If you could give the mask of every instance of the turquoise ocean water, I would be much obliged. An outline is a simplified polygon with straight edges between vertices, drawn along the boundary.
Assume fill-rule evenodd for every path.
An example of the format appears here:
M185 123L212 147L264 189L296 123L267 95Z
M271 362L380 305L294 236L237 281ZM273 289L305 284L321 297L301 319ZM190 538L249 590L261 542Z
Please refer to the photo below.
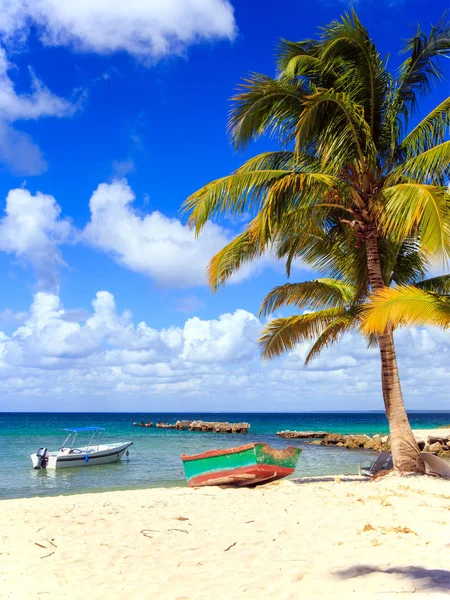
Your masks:
M247 414L167 413L0 413L0 498L43 496L109 490L186 485L180 458L181 453L193 454L210 449L231 447L255 441L268 443L279 448L294 444L303 448L295 476L307 476L357 473L357 463L371 461L372 453L331 447L309 446L299 440L289 441L276 437L276 432L287 429L295 430L322 430L344 433L386 434L389 430L383 413L351 413ZM29 455L44 446L51 450L57 449L64 439L63 427L81 427L90 425L105 427L104 441L133 441L129 457L120 463L95 467L36 471L32 469ZM174 422L179 419L195 419L215 421L248 421L251 425L250 434L216 434L133 427L133 421L161 421ZM409 415L413 428L427 428L450 424L450 412L414 412Z

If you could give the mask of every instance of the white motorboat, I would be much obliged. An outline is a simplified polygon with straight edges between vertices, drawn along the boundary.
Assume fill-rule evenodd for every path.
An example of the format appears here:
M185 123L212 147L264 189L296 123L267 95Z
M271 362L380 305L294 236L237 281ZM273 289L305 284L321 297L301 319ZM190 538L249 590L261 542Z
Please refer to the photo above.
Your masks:
M82 427L78 428L64 429L68 434L60 449L56 451L50 451L46 448L42 447L35 453L31 455L32 464L34 469L51 469L73 467L82 467L105 464L119 461L125 453L128 455L128 449L133 442L126 442L107 444L100 444L100 437L103 429L98 427ZM81 433L90 433L91 435L89 442L86 446L75 446L76 438Z

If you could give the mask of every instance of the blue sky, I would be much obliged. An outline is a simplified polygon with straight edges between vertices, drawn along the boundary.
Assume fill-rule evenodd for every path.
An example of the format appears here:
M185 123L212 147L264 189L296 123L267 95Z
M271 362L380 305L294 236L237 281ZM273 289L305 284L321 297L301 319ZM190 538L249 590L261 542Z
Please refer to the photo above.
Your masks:
M351 336L305 371L301 366L304 349L269 365L259 363L255 343L262 324L257 317L259 302L269 288L285 281L283 269L268 258L239 274L235 282L214 295L205 286L204 268L211 256L243 226L238 222L213 223L196 242L179 211L184 199L208 181L229 173L247 157L271 146L269 141L260 141L241 154L230 149L225 130L229 98L242 77L252 71L274 74L274 49L279 38L300 39L316 35L317 29L349 8L344 2L289 2L206 0L165 1L163 10L157 0L131 0L126 3L98 0L61 3L54 0L37 0L30 5L23 0L0 1L0 191L2 218L0 225L0 268L4 276L0 306L0 410L64 408L100 410L141 409L291 410L381 408L378 358L355 336ZM399 355L408 407L429 408L428 394L433 393L433 408L447 408L448 367L449 335L433 330L398 332ZM447 0L405 2L361 0L354 5L383 54L391 53L390 66L394 70L401 60L397 52L418 21L426 28L448 8ZM438 87L423 104L424 113L449 94L448 84ZM312 273L297 267L295 279L311 278ZM430 365L422 374L424 352Z

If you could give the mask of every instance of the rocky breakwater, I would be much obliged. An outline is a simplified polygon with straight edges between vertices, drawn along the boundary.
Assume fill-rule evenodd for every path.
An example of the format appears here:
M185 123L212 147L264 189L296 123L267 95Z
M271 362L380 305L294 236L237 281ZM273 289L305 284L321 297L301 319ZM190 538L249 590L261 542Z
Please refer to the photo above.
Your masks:
M450 429L446 431L439 429L435 429L431 430L417 430L413 431L414 435L421 451L428 452L440 456L440 457L450 459Z
M354 435L332 434L327 434L319 443L324 446L334 445L338 447L344 447L350 449L364 449L379 452L390 449L389 437L377 435L371 437L367 435ZM317 442L310 442L313 444Z
M276 435L282 438L289 439L306 439L317 438L315 439L325 438L328 434L328 432L320 431L295 431L285 430L277 433Z
M205 432L226 433L248 433L251 424L244 422L237 423L219 422L207 422L199 420L189 421L184 420L182 421L178 421L174 424L162 423L157 423L155 427L169 429L184 430Z
M327 446L332 445L349 449L363 449L378 452L386 450L390 450L390 441L388 436L375 435L371 437L367 435L356 435L328 434L321 439L310 442L306 444ZM450 431L442 431L438 429L432 430L417 430L413 431L420 450L434 454L444 458L450 458Z

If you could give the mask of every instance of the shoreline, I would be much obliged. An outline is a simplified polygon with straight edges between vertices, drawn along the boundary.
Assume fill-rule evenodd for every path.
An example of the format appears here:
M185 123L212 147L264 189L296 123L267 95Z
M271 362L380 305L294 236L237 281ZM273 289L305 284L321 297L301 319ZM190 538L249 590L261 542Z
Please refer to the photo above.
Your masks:
M428 597L450 593L450 573L448 569L448 534L450 519L450 482L429 477L404 477L392 476L370 481L354 476L328 477L324 476L280 481L253 489L211 488L159 488L102 492L62 496L4 500L0 532L2 560L0 564L0 598L85 598L101 599L112 593L118 599L157 597L178 600L269 597L292 600L299 597L346 598L398 597L399 593Z
M4 501L38 498L55 498L61 496L66 497L74 495L99 494L109 492L135 491L159 489L180 489L188 488L183 474L179 479L163 479L153 482L142 481L137 484L129 484L123 485L119 483L104 487L100 486L88 487L81 485L75 489L58 488L46 489L45 493L26 495L7 496L3 497L0 491L0 506ZM369 463L376 460L378 452L368 449L358 449L363 456L355 457L355 461L352 465L353 469L346 472L344 476L356 476L358 471L358 463ZM450 432L450 427L420 429L412 430L418 440L430 435L443 435ZM302 457L300 457L297 470L288 480L306 477L333 477L338 476L336 472L331 471L326 473L302 475ZM335 449L337 454L344 451L351 453L359 451L333 446L327 446L331 450ZM237 446L241 442L234 436L229 439L228 447ZM298 442L309 445L309 440L287 440L295 446ZM61 475L61 471L52 471L52 475ZM112 465L106 465L97 469L107 469ZM228 440L225 434L221 439ZM245 436L251 438L251 433ZM182 468L180 459L180 472ZM99 476L101 482L101 470ZM350 454L346 454L347 459ZM78 472L79 468L74 470Z

